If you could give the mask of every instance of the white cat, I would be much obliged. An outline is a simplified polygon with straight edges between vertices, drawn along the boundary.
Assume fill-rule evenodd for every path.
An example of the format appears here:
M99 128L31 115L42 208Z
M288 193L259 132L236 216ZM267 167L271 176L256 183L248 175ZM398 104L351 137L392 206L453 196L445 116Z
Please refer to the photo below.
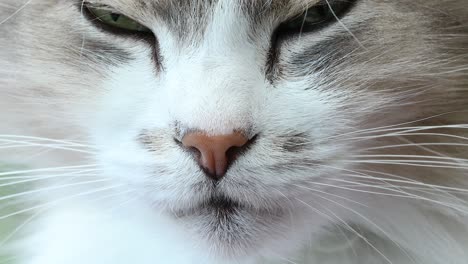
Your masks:
M11 215L31 213L12 243L20 264L108 264L200 263L219 264L244 263L379 264L468 264L468 3L463 0L184 0L0 0L0 161L29 165L32 170L0 174L13 180L29 179L35 187L13 195L25 204Z

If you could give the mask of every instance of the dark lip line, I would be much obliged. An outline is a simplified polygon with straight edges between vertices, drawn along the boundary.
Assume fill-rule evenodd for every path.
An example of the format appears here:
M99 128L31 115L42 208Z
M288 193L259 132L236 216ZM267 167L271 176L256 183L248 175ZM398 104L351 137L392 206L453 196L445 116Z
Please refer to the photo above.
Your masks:
M284 211L281 206L278 206L266 208L255 208L235 201L229 198L222 195L218 196L216 195L211 197L205 201L193 207L189 208L175 210L171 210L169 213L179 219L194 217L202 215L209 213L209 215L214 215L218 218L228 219L232 216L240 214L254 215L259 216L279 217L284 215Z
M225 196L221 194L212 194L209 198L193 207L177 210L169 212L174 215L178 218L185 218L208 212L212 213L216 213L217 217L227 216L235 214L241 210L247 209L248 207Z

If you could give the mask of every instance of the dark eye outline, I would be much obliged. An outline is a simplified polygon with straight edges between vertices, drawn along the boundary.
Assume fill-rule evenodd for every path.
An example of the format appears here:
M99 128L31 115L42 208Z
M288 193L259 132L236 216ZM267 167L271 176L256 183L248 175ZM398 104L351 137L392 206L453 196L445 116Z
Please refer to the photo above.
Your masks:
M275 33L281 37L280 35L287 37L314 32L322 29L336 22L350 11L357 1L358 0L320 0L319 2L302 13L282 23L276 28Z
M266 67L266 76L269 81L273 82L274 77L279 69L276 66L279 59L279 48L284 40L298 36L302 34L306 34L318 31L336 22L352 9L358 0L320 0L319 2L302 13L280 24L273 32L270 42L270 49L268 53ZM307 23L307 17L312 15L319 15L319 17L312 18L313 23Z
M159 72L164 69L162 62L162 57L160 51L159 41L157 37L151 30L145 31L136 31L124 29L108 25L106 23L102 23L91 11L88 7L95 4L80 0L76 1L76 5L80 13L92 24L98 29L103 32L108 33L114 35L118 37L125 38L131 40L140 41L145 43L151 48L153 56L152 56L155 66L156 72ZM112 7L101 5L101 7L106 8L112 10Z
M93 10L96 8L100 8L112 10L112 8L107 6L94 4L87 2L83 2L85 3L80 4L80 8L84 16L95 26L101 30L106 32L125 37L130 37L143 40L148 41L153 43L155 39L154 33L148 28L142 24L140 25L148 30L133 30L121 27L113 26L99 18ZM133 20L137 23L140 23L135 20L129 17L117 12L111 12L124 17L128 19Z

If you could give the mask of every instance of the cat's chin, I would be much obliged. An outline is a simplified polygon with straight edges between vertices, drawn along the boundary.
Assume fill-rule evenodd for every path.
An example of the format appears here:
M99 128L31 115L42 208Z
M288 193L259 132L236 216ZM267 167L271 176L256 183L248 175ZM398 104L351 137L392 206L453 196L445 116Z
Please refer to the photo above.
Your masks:
M281 226L287 215L282 208L267 208L261 209L252 207L233 200L225 196L219 195L215 195L194 207L180 210L172 212L174 220L180 223L190 230L206 240L211 246L212 253L216 255L230 256L233 257L239 254L251 254L251 251L262 246L262 241L267 240L281 232L279 226Z

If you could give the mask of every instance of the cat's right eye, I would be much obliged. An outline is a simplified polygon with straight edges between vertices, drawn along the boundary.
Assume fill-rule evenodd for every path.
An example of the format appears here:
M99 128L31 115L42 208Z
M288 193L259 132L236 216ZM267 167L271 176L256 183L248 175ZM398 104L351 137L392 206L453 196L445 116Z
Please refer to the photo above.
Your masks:
M88 4L85 3L86 10L92 18L93 22L100 23L102 26L123 32L130 33L151 33L151 30L147 27L136 21L122 14L115 12L110 8L102 5Z

